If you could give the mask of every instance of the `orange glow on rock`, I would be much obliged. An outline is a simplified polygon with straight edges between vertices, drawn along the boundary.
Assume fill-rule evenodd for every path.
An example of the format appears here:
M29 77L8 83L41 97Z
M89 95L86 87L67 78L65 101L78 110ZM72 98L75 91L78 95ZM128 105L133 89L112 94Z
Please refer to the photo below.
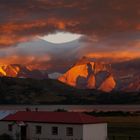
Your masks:
M85 60L85 57L84 60L80 60L80 62L76 63L73 67L64 74L58 78L58 80L71 86L79 88L97 89L107 92L109 92L115 88L116 84L116 83L113 76L111 74L110 70L110 66L104 64L99 62L89 62ZM96 84L99 83L99 80L101 81L100 84ZM109 75L111 76L108 76Z
M76 86L77 78L79 77L80 78L81 77L86 78L88 74L87 67L86 65L79 65L74 67L73 67L67 72L66 72L63 76L59 77L59 80L64 83L67 83L72 86Z
M17 77L18 74L20 70L20 67L17 65L1 65L0 68L0 75L3 76L13 77Z
M87 84L87 88L90 89L95 89L96 87L96 81L94 73L93 75L92 73L88 79Z
M116 85L116 81L115 83L114 79L112 75L109 75L101 85L98 89L105 92L109 92L112 91L112 88L113 90Z

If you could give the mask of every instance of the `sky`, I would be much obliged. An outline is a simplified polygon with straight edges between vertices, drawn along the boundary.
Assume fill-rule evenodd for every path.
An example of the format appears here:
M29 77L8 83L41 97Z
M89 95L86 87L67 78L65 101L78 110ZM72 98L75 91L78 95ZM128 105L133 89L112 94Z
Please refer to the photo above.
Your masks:
M140 55L140 0L58 0L1 0L0 3L0 64L19 63L26 65L30 65L30 67L35 68L54 70L58 71L63 68L69 67L78 59L84 56L95 58L112 63L126 61L134 59L139 59ZM81 35L77 41L72 42L68 43L60 44L62 39L57 38L58 44L52 44L48 42L43 42L46 40L41 40L42 38L52 34L63 33L63 32L68 33L74 34ZM67 37L69 36L64 36L64 41Z
M57 33L45 35L42 37L38 37L46 41L56 44L60 44L70 42L78 39L83 36L79 34L77 34L66 32L57 32Z

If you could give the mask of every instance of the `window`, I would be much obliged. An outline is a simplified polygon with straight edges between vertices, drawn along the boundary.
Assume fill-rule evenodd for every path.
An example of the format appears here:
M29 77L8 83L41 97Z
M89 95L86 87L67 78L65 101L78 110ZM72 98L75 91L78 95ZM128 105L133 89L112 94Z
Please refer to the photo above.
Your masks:
M36 126L36 134L41 134L42 127L40 126Z
M9 123L8 127L8 131L12 131L12 127L13 128L11 123L10 125Z
M71 127L67 127L66 130L66 135L69 136L73 136L73 128Z
M52 135L58 135L58 127L52 127Z

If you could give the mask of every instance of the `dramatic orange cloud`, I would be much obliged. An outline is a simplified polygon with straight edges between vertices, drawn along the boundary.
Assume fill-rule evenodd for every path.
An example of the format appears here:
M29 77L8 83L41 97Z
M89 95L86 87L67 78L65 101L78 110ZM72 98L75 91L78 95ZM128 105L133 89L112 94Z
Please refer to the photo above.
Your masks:
M51 72L54 67L54 71L62 69L66 69L72 65L75 61L85 55L86 56L93 57L97 59L114 62L123 61L132 59L139 58L140 54L140 18L140 7L139 0L128 0L126 3L126 0L81 0L36 0L1 0L0 5L0 49L1 47L0 56L0 63L2 64L19 63L25 65L29 65L31 69L37 68L43 69L48 68ZM76 43L61 45L58 48L49 44L44 43L42 40L38 40L38 42L33 43L36 37L47 35L58 31L63 31L82 34L84 37L80 39L78 43ZM6 49L5 52L1 50ZM28 43L28 41L32 43Z
M49 30L45 29L49 32L47 33L52 32L56 31L50 28L51 25L55 26L52 28L59 29L65 29L65 24L62 22L60 22L56 21L53 17L52 19L46 20L41 20L40 22L40 20L32 22L16 24L17 23L8 23L1 26L0 25L0 29L2 34L0 37L0 46L5 45L3 46L8 46L13 45L18 43L23 42L30 40L34 38L38 35L42 35L44 34L40 31L39 33L38 30L42 30L42 32L44 28L49 28L47 29ZM35 33L37 32L33 30L37 30L38 33ZM31 29L32 31L32 32L30 31Z
M104 53L106 52L94 53L90 53L84 56L86 56L90 58L94 58L99 60L111 62L111 63L114 62L112 63L117 62L126 61L138 58L140 58L140 52L134 52L128 51L125 51L121 52L112 52L106 53L108 52Z
M10 0L6 1L1 1L0 10L0 14L1 18L0 23L0 38L4 38L0 40L0 46L7 46L14 45L20 42L26 38L27 40L39 35L46 35L50 33L55 32L59 30L78 33L86 35L90 38L90 37L94 35L99 37L105 37L109 35L113 34L117 32L127 32L131 34L131 32L136 32L140 30L139 26L140 24L139 15L140 17L140 10L139 0L133 0L129 1L123 0L85 0L81 1L69 0L52 0L54 1L46 0L35 0L23 1L15 0L11 1Z
M47 64L50 59L50 57L48 55L40 57L34 56L24 56L12 55L14 56L9 56L2 58L0 58L0 65L4 65L15 64L20 64L26 66L28 66L28 68L32 69L36 69L45 70L43 69L47 70L50 66L51 65Z

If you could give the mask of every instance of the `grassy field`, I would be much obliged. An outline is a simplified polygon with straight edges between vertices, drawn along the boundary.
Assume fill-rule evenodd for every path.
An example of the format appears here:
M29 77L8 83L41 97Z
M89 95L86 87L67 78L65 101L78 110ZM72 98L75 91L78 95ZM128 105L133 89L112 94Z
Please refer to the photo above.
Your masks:
M108 122L108 132L109 140L140 140L140 116L131 116L129 117L100 117L103 119L107 122Z

